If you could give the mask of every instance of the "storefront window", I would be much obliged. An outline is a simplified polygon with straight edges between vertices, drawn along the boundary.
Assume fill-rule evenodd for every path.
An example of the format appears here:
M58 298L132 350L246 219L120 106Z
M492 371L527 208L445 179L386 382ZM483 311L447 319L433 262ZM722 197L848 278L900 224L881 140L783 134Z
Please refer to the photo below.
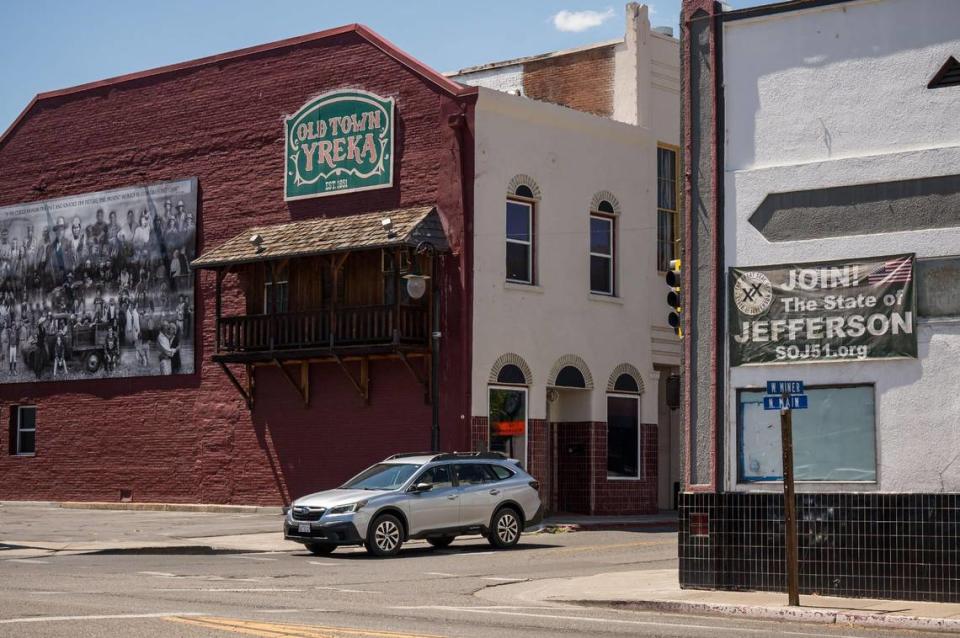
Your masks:
M613 478L636 478L640 477L639 458L639 398L632 397L608 396L608 402L607 423L608 427L607 446L607 476Z
M489 388L489 407L490 449L504 453L511 458L526 462L527 400L527 390L523 388Z
M808 481L876 481L874 386L870 385L859 386L807 387L808 408L792 412L795 479ZM778 410L763 410L764 390L739 390L738 395L738 472L740 482L782 481L782 458L780 434L780 414Z

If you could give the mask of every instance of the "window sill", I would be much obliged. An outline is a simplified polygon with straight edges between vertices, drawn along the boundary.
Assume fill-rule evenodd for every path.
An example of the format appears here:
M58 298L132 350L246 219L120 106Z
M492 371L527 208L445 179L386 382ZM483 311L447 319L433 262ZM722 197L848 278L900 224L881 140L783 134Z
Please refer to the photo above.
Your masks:
M541 286L534 284L528 284L516 282L504 281L504 290L513 290L541 294L545 291Z
M588 295L588 299L599 302L621 305L624 303L622 298L614 295L608 295L600 293L589 292Z
M8 456L15 458L32 458L36 456L36 453L20 453L16 454L12 454Z
M636 477L616 476L609 476L609 475L605 478L609 481L633 481L633 482L646 480L646 477L642 477L640 476Z

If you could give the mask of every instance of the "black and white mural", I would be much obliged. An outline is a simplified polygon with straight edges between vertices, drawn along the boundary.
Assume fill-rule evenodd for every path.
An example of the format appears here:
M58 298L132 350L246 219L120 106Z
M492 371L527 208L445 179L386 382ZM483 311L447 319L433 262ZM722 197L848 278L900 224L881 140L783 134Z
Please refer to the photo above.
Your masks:
M197 217L197 179L191 178L0 208L0 383L184 374L194 372L194 279L187 264L195 257Z

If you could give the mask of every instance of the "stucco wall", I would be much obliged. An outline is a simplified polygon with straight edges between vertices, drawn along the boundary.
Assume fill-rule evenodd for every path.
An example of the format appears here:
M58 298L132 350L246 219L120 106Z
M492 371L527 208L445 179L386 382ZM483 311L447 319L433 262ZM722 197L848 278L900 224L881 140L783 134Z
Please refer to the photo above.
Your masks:
M473 416L486 416L488 379L495 360L506 352L518 353L530 366L533 378L529 400L530 418L545 418L547 376L561 355L578 354L588 365L595 387L589 400L591 415L579 414L583 420L606 421L606 382L617 365L628 362L640 370L646 390L641 401L641 422L657 423L657 385L650 352L650 329L653 313L661 312L663 303L650 303L666 294L655 270L656 238L655 141L647 130L567 109L481 89L477 107L473 353ZM508 184L517 173L532 176L543 194L537 205L537 286L505 283L504 210ZM622 212L618 219L617 298L589 294L589 207L595 192L608 189L618 199Z
M729 22L723 30L726 142L724 162L726 267L916 252L919 258L960 254L960 228L891 232L804 241L769 242L747 220L767 194L953 174L960 163L960 131L956 127L960 98L956 89L928 90L926 84L948 57L960 51L960 5L952 0L869 0ZM960 491L960 395L957 391L957 356L960 351L960 321L920 321L918 359L910 360L732 368L727 374L726 485L740 489L778 489L774 486L736 486L736 388L761 386L767 378L799 378L810 384L871 382L876 388L877 484L802 484L798 490Z

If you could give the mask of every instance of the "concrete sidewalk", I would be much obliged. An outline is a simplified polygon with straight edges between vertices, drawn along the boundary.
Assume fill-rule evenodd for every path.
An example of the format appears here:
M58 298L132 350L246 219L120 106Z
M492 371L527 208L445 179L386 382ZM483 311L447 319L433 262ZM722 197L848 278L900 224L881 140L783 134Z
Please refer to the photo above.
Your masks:
M280 507L265 511L259 508L195 509L179 507L173 511L157 507L127 507L119 509L96 506L89 508L74 504L14 502L0 502L0 556L11 558L60 552L71 553L109 552L172 553L190 553L288 551L297 546L282 539Z
M478 592L478 596L501 604L536 603L558 603L602 606L669 613L719 615L770 620L784 620L893 629L960 632L960 604L814 596L801 596L801 607L787 607L785 593L755 592L729 592L680 589L677 570L625 571L573 578L543 580L498 586Z

